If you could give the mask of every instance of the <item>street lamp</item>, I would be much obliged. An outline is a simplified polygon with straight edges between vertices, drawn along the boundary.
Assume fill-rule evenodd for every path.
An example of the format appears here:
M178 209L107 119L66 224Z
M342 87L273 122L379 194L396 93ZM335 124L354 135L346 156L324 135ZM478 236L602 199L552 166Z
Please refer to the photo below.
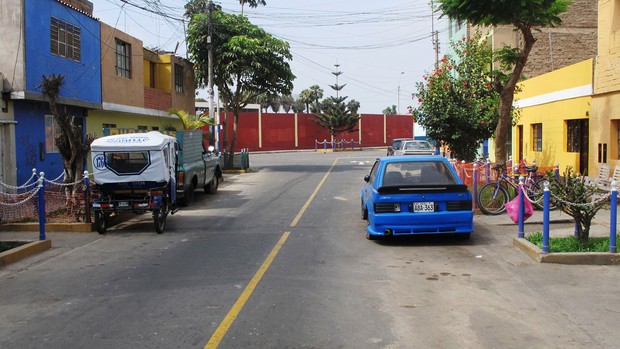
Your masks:
M400 114L400 84L401 78L404 74L406 72L401 72L399 78L397 92L397 114Z

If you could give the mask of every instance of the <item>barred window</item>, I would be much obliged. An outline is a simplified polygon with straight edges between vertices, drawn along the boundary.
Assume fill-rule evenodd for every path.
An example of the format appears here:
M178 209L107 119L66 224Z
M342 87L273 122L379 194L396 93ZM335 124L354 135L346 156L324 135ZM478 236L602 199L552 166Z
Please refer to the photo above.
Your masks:
M50 45L52 54L67 58L79 62L81 58L81 31L80 27L75 26L59 19L51 16L50 29Z
M567 152L580 152L580 137L581 133L580 126L580 120L567 120Z
M532 142L533 140L532 149L534 151L542 151L542 123L537 123L539 124L532 124Z
M116 70L117 76L125 77L129 79L131 78L131 45L123 41L116 39Z
M181 93L185 92L184 91L184 71L183 66L179 65L180 64L176 64L174 65L175 73L175 91Z
M60 126L56 122L55 118L51 115L45 115L45 119L46 151L48 153L58 153L59 151L56 144L56 140L61 134Z

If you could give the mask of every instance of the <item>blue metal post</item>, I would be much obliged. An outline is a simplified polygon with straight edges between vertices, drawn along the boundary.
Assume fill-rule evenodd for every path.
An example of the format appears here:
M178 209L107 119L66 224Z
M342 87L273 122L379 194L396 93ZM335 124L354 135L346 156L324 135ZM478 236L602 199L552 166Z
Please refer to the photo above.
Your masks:
M489 159L487 159L486 166L486 183L490 183L490 167L491 163Z
M325 138L323 143L324 147L324 153L326 153L326 149L327 145L326 139Z
M478 164L476 163L474 163L473 176L474 176L473 181L473 198L472 198L474 205L474 209L478 208L477 207L476 197L477 197L478 176Z
M524 205L523 184L523 180L524 180L523 176L519 176L518 195L519 201L519 205L518 226L519 224L518 238L524 238Z
M88 171L84 171L84 179L83 179L85 187L84 195L85 215L85 222L88 223L92 223L91 220L91 212L90 193L89 180L88 175L89 175Z
M45 227L46 218L45 209L45 191L44 172L41 172L38 181L38 204L39 226L39 240L46 240Z
M549 253L549 234L550 212L550 196L549 183L545 181L544 185L543 200L543 234L542 253Z
M617 253L616 246L616 232L617 216L616 218L617 212L617 182L612 180L611 187L611 192L610 215L610 242L609 253Z

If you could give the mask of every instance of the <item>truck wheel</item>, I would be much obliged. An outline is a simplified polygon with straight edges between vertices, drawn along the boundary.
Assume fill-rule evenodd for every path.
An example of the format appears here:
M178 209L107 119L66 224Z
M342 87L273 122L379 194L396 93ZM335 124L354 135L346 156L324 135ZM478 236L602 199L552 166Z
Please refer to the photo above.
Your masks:
M216 175L204 188L204 191L209 194L214 194L217 192L219 184L219 179Z
M107 215L102 211L96 211L94 215L94 223L96 231L100 234L105 234L107 229Z
M195 187L194 182L191 182L189 187L185 192L183 197L179 199L179 204L182 206L189 206L193 202L194 196Z

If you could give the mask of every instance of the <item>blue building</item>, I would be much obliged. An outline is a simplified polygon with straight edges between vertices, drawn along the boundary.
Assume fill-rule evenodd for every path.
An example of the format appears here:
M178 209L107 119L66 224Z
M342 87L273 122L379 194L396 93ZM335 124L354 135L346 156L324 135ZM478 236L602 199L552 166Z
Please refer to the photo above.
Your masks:
M6 4L0 11L0 28L4 34L0 38L0 46L5 49L0 54L0 75L2 91L2 101L0 113L0 145L2 149L2 164L0 170L0 182L21 184L30 178L33 169L45 172L47 178L55 178L63 172L63 162L55 143L55 138L60 131L43 96L41 87L43 76L60 75L65 78L60 93L59 105L61 113L74 117L74 122L85 130L85 119L90 109L101 109L101 43L99 21L92 17L93 3L83 0L3 0Z

